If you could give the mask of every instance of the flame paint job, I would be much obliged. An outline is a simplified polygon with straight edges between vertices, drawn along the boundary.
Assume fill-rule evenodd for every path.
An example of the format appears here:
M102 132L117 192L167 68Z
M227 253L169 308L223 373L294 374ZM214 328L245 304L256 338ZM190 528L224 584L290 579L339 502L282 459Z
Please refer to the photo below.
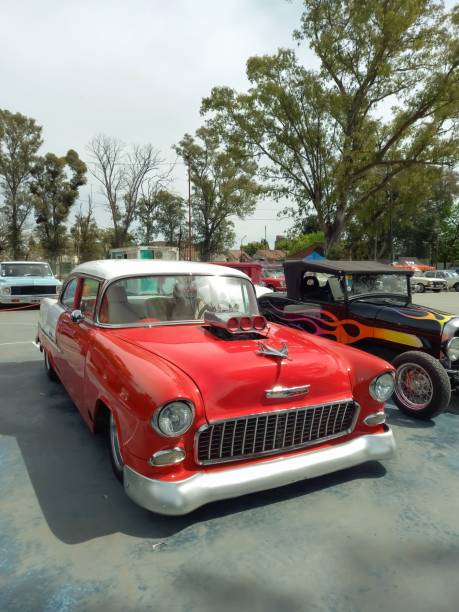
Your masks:
M395 354L410 349L427 351L437 358L440 356L442 331L445 324L455 317L451 314L410 304L398 307L390 305L367 303L362 301L328 304L313 306L285 298L269 295L259 298L261 311L269 320L284 324L345 344L363 346L370 352L371 343L392 346Z

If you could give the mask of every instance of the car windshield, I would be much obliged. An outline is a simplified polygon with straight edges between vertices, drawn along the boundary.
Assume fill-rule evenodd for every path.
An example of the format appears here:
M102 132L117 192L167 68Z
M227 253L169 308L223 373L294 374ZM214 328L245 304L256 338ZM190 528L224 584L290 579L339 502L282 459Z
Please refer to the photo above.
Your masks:
M101 323L120 325L129 324L141 324L146 325L165 322L198 321L203 320L205 312L235 312L251 315L259 314L252 283L242 278L226 276L190 275L155 275L120 279L111 283L105 292L100 306L99 319Z
M53 276L51 269L47 263L3 263L1 266L1 277L49 277Z
M355 274L346 276L346 283L349 297L363 295L394 294L398 296L404 296L408 297L408 281L406 275L398 274L385 274Z
M268 277L283 279L284 277L284 273L283 269L265 269L263 272L262 276L265 278L270 278Z

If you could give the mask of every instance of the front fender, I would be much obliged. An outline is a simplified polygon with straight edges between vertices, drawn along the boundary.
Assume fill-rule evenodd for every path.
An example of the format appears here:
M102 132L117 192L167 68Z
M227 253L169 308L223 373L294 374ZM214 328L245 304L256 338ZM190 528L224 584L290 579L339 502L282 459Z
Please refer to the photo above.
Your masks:
M91 348L87 358L86 369L88 400L91 407L93 420L98 400L103 402L115 413L119 431L120 443L125 451L139 458L148 459L154 451L174 445L181 444L192 453L193 441L193 431L205 422L203 404L199 390L195 383L179 369L163 359L118 338L112 340L107 333L100 335ZM181 438L165 438L154 431L150 423L154 411L163 404L178 398L190 399L195 406L195 421L193 427Z

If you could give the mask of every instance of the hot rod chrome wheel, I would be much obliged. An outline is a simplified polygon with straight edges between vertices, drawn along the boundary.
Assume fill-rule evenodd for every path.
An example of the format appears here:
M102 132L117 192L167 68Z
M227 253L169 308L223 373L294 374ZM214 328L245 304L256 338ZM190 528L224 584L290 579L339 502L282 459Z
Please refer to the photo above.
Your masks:
M395 386L395 393L400 400L412 410L421 410L427 406L432 401L433 393L433 386L430 377L424 368L414 363L406 363L399 368L396 373Z
M119 438L117 428L115 420L112 414L110 414L110 428L109 432L110 440L110 451L112 465L115 475L119 480L122 480L124 464L121 453L120 448Z
M440 362L431 355L420 351L407 351L396 358L393 363L396 370L394 400L401 411L410 416L420 419L430 419L447 407L451 397L451 385L445 369Z

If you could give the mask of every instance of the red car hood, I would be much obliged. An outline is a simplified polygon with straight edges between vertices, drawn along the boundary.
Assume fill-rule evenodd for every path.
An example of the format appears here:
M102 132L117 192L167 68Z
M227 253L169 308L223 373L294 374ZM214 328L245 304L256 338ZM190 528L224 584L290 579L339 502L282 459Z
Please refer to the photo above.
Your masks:
M186 373L200 389L208 419L215 420L269 410L277 405L281 408L318 404L352 397L347 363L338 358L335 351L327 351L325 342L287 328L271 325L269 334L264 343L277 348L285 341L288 346L288 360L259 355L255 352L259 349L258 340L221 340L202 325L178 325L146 328L123 329L110 332L119 339L137 346L166 360ZM306 395L288 399L266 399L265 391L277 386L292 387L310 384L310 392Z

